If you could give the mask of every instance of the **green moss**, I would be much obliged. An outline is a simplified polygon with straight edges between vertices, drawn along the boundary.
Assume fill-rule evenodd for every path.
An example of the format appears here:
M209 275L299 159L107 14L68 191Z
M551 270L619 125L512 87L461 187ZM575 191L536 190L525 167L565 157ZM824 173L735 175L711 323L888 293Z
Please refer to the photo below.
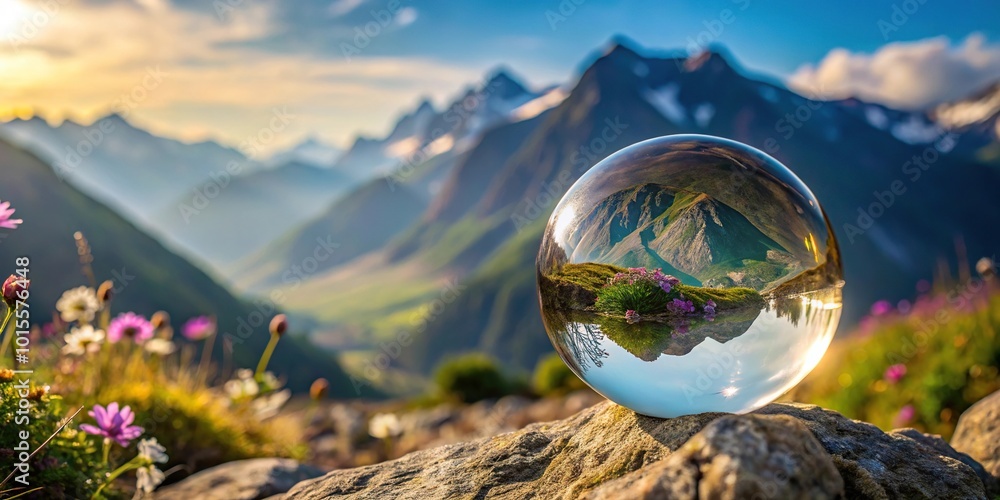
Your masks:
M609 264L593 263L584 263L580 264L564 264L561 269L551 275L550 279L571 283L586 288L587 290L595 293L603 287L617 273L626 271L625 268Z
M717 309L719 310L756 305L763 306L763 299L759 293L752 289L739 287L735 288L717 288L695 287L681 284L676 287L685 297L693 302L696 307L702 308L708 300L713 300L717 305Z

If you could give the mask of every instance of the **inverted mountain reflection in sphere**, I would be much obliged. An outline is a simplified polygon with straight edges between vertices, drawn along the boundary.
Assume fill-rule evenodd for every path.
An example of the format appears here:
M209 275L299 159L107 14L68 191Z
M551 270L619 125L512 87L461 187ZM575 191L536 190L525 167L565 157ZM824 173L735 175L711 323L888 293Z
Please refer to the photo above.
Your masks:
M645 415L668 417L711 411L745 413L771 402L799 382L817 364L831 342L841 314L842 273L837 243L818 201L802 181L775 159L747 145L710 136L678 135L648 140L628 147L606 158L583 175L558 203L547 225L537 260L538 287L545 328L558 353L578 376L607 398Z

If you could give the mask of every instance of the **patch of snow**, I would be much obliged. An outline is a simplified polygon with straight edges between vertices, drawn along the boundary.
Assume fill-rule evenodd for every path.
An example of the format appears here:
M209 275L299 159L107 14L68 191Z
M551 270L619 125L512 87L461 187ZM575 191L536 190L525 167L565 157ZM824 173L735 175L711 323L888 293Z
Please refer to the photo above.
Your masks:
M916 115L911 114L905 121L901 121L892 125L890 130L893 136L900 140L909 144L926 144L937 140L944 132L941 127L934 123L929 123L922 120Z
M874 106L866 106L864 110L865 117L872 126L880 130L885 130L889 123L889 118L882 108Z
M516 121L520 121L535 117L543 112L556 106L563 102L569 96L568 92L560 87L558 87L520 106L511 113L511 118Z
M678 96L680 89L680 85L676 83L671 83L658 89L649 89L644 92L644 98L666 118L676 124L683 124L686 120L686 111L682 104L678 101Z
M715 113L715 107L710 103L702 103L696 107L693 115L697 125L702 128L706 128L710 122Z

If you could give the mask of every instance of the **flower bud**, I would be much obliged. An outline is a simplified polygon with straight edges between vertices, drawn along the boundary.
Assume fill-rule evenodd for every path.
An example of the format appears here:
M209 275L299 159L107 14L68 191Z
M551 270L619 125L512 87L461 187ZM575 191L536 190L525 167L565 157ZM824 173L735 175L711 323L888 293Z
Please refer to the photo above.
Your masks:
M319 401L323 399L327 396L329 389L329 385L328 381L324 378L317 378L312 384L310 388L310 397L315 401Z
M4 301L8 306L13 307L19 298L20 292L29 289L30 281L11 274L4 282L2 286L2 296Z
M287 318L285 314L277 314L271 321L269 327L270 332L272 335L283 336L286 331L288 326L287 322Z
M154 313L150 319L150 322L155 330L159 330L169 325L170 319L169 314L164 311L158 311Z
M97 294L98 299L102 306L106 306L110 301L113 295L114 283L110 280L106 280L98 287Z

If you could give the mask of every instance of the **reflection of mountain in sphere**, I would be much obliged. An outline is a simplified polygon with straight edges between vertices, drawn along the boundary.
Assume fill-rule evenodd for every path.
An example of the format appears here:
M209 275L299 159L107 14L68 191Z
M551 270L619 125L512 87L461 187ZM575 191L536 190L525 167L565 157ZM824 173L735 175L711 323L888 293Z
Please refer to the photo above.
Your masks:
M581 378L606 397L645 414L664 417L708 411L746 412L768 403L796 384L817 364L833 336L840 316L842 274L836 242L817 200L798 178L774 159L741 143L706 136L680 135L649 140L621 150L592 168L572 186L552 213L537 260L540 299L547 331L560 355Z

